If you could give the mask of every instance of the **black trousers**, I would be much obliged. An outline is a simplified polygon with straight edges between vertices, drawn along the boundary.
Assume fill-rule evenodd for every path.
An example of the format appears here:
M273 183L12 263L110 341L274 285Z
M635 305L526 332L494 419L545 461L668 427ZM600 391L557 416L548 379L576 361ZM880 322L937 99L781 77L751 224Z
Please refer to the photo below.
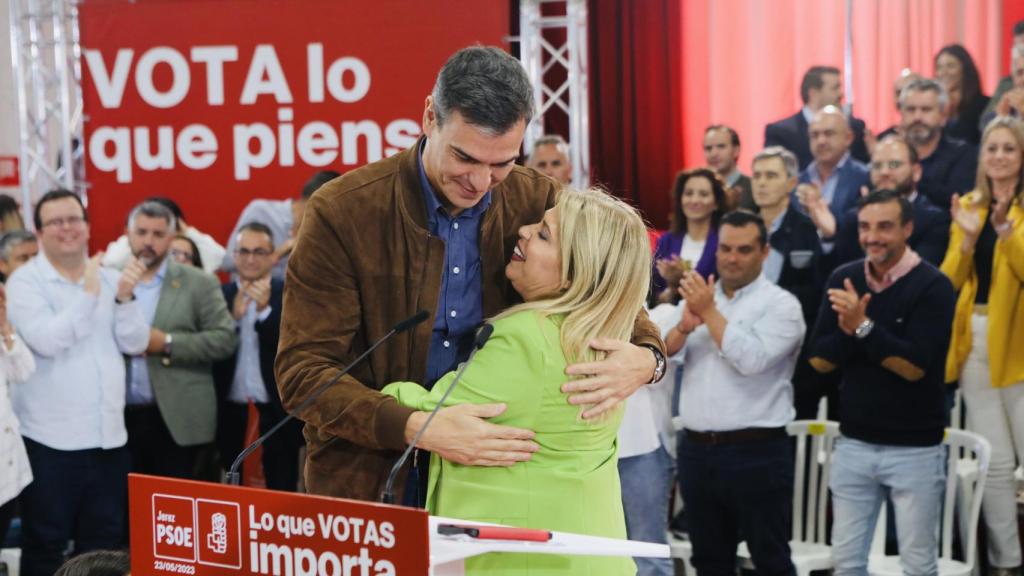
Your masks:
M677 462L680 486L689 525L689 534L693 548L692 564L699 576L736 576L736 549L742 537L748 544L757 573L763 576L792 576L796 573L790 557L789 540L791 536L794 455L791 438L783 438L715 445L701 444L687 439L683 431L679 436Z
M126 448L65 451L53 449L24 437L24 440L35 480L25 488L20 497L22 516L22 552L20 573L25 576L50 576L62 565L69 540L75 540L74 554L103 549L119 549L124 547L127 494L127 476L131 457Z
M128 406L125 411L125 423L128 435L128 446L131 456L131 468L133 472L161 476L188 479L195 479L194 469L199 446L180 446L175 442L156 405Z
M298 459L300 448L305 444L302 433L303 421L293 419L262 444L262 463L267 489L295 492L297 488L299 465ZM248 420L248 405L225 401L219 405L217 443L220 452L222 465L226 471L241 451L245 448L245 436ZM264 434L284 417L283 411L269 404L256 404L260 416L259 421L260 434Z

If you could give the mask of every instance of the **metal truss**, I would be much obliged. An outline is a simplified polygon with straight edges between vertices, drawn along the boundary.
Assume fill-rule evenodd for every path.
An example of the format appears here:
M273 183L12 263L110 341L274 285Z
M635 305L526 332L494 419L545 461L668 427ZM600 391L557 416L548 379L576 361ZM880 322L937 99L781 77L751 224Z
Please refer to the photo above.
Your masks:
M534 88L537 113L525 132L525 146L527 151L532 150L533 142L545 133L545 117L554 114L563 114L568 117L570 153L573 186L585 187L589 184L590 164L588 100L587 0L520 0L520 57L526 68ZM564 69L564 80L549 84L546 79L555 67ZM564 43L552 43L549 38L565 38ZM563 74L556 73L551 75L561 79ZM546 35L544 31L556 31Z
M46 191L57 187L75 191L87 202L84 176L83 103L81 85L80 45L78 19L78 2L74 0L9 0L13 67L19 118L20 178L26 225L32 226L31 210L33 201Z

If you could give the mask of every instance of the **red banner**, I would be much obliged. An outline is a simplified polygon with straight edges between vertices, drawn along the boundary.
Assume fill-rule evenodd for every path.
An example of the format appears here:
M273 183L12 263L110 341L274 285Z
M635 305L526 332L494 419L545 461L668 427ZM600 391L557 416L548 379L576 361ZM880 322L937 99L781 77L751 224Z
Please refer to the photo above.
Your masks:
M426 575L429 567L428 515L422 510L362 502L131 474L129 478L131 565L132 574L185 574L190 575L267 574L303 576L381 576Z
M169 196L181 204L189 223L224 242L241 209L252 199L297 197L303 183L317 170L347 171L408 147L420 133L423 105L441 65L456 49L473 44L503 45L509 26L509 3L497 0L435 0L430 2L334 0L189 0L91 0L80 7L87 172L93 249L121 234L129 208L146 196Z

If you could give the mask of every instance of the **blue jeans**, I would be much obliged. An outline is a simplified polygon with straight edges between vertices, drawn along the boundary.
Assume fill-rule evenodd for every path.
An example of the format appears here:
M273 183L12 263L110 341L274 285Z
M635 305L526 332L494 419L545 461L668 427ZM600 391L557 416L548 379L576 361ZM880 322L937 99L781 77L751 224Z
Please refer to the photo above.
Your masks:
M632 540L667 544L668 504L674 476L674 462L663 446L649 453L620 459L618 463L622 493L622 498L628 537ZM674 571L672 558L635 558L638 576L674 576Z
M834 576L866 576L869 551L880 508L888 494L894 508L902 571L907 576L933 576L937 575L938 535L946 471L946 451L944 446L912 447L878 445L842 437L836 443L830 479L834 518L832 537Z
M692 564L699 576L736 576L736 547L742 539L746 539L758 576L795 576L795 569L791 560L789 541L792 534L792 506L794 475L794 453L792 441L789 437L718 445L702 444L688 440L685 432L679 434L677 466L680 485L688 520L689 534L693 548Z

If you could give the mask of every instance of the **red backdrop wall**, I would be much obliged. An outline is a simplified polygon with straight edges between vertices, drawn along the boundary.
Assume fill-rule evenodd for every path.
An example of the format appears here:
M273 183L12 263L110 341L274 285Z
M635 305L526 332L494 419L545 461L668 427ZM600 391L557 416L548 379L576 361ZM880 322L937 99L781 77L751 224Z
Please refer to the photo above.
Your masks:
M318 169L345 171L408 146L419 133L423 102L442 63L457 49L473 44L504 45L510 14L505 0L437 0L430 2L334 0L169 0L91 0L81 6L86 153L93 250L121 234L128 209L146 196L163 195L179 201L190 223L224 242L239 212L250 199L296 197L306 179Z

